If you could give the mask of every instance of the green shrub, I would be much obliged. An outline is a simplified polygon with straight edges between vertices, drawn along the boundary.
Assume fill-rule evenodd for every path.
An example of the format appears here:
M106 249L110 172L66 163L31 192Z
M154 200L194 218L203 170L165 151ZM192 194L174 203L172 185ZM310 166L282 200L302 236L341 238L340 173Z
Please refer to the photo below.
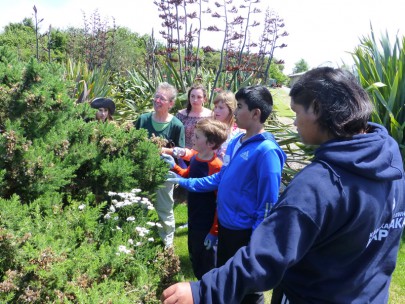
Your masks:
M102 123L89 119L94 117L96 111L90 108L87 103L76 104L68 97L68 89L63 79L63 70L57 65L39 63L35 60L31 60L17 78L15 71L3 69L9 62L5 56L5 61L0 61L0 70L6 73L0 79L7 79L7 82L0 83L0 98L2 106L0 110L0 128L2 132L0 139L0 196L8 198L17 193L25 203L51 192L58 192L64 194L64 199L82 200L91 192L98 201L103 201L106 191L127 191L133 188L140 188L149 193L153 193L164 180L168 166L160 160L158 148L155 144L148 140L146 132L137 130L129 123L122 124L114 123ZM7 73L13 74L9 78Z
M29 204L22 204L18 197L14 196L9 200L0 199L2 209L0 221L0 302L5 303L135 303L157 303L158 295L164 287L162 283L170 284L179 260L168 252L164 252L160 242L157 243L156 214L148 198L139 196L141 190L135 190L130 193L109 193L115 197L110 204L105 203L94 206L87 202L70 201L68 205L64 205L60 196L56 195L41 198Z

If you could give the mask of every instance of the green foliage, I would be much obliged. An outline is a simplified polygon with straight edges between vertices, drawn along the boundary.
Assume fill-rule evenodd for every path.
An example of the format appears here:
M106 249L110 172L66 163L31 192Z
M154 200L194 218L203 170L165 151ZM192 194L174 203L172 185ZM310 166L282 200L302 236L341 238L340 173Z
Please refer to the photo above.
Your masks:
M2 133L0 137L0 175L2 187L0 193L4 197L10 197L17 192L25 202L31 201L49 192L61 192L68 198L82 199L92 192L98 201L103 199L106 191L123 191L136 187L152 193L163 181L168 166L160 160L158 149L155 144L148 140L146 132L135 130L131 124L101 123L87 120L95 115L95 111L90 108L87 103L75 105L67 95L67 88L62 79L62 70L54 64L42 64L32 59L26 66L15 83L0 84L2 107L0 111ZM8 62L0 62L0 70ZM14 71L10 70L11 75L15 78Z
M215 73L219 66L221 58L221 53L218 51L214 51L210 52L206 52L203 57L202 60L202 66L206 69L214 72Z
M12 89L13 84L19 79L21 78L22 68L22 64L17 60L17 56L11 51L8 48L0 46L0 83L3 83L7 89L1 87L0 96L0 105L3 109L4 105L3 100L5 99L8 93L8 89ZM0 116L0 121L4 121L4 117L3 120Z
M46 41L47 45L46 51L48 52L48 62L51 62L56 61L60 63L64 62L66 57L67 42L69 37L66 31L63 31L58 29L54 29L50 28L48 32L48 40Z
M309 66L307 62L303 59L300 59L299 61L295 63L295 65L293 69L293 73L300 73L305 72L309 70Z
M374 35L373 29L371 27L371 36L362 38L359 45L355 50L353 55L361 85L368 90L375 109L372 115L372 121L385 125L391 136L399 143L403 159L405 160L405 139L404 135L405 123L405 110L404 106L405 94L405 37L400 38L396 37L394 44L390 43L388 33L382 36L378 44Z
M140 114L149 111L152 107L152 99L156 88L152 82L143 74L135 70L130 70L125 75L119 74L115 74L112 81L113 90L112 91L112 95L116 104L116 110L120 115L119 120L124 121L136 121Z
M283 85L287 84L289 81L290 80L288 76L286 76L283 72L284 66L280 64L275 64L277 63L272 62L269 69L269 78L274 79L276 82L276 84Z
M123 72L130 67L144 67L146 64L146 55L145 42L149 37L146 35L141 36L136 33L131 32L130 30L126 28L118 27L115 34L115 41L114 48L112 51L111 58L109 64L109 69L115 72Z
M287 160L283 169L282 176L282 182L284 186L288 185L291 180L303 167L309 163L313 155L315 147L308 146L301 143L301 140L293 124L293 120L295 116L294 112L290 109L289 104L290 98L285 90L278 88L274 88L270 90L273 97L274 109L272 114L265 125L265 129L273 134L281 148L287 153Z
M6 46L8 50L16 55L19 60L27 60L35 55L35 29L31 19L27 19L31 21L26 23L27 18L26 20L20 23L11 23L4 27L4 32L0 36L0 46Z
M402 303L404 295L405 285L405 234L403 234L402 240L398 254L397 263L395 270L393 274L390 289L390 299L389 303L395 304L396 303Z
M0 199L1 212L0 218L0 302L5 303L151 303L158 303L158 296L164 286L161 281L172 282L171 268L177 269L178 261L169 251L163 252L160 244L155 241L157 237L156 215L148 198L140 196L139 189L128 193L110 193L115 199L111 205L101 204L93 207L87 202L70 201L68 205L63 205L61 196L55 195L41 198L30 204L22 204L19 198L15 196L8 200Z
M75 99L79 103L92 100L97 97L105 97L109 96L111 92L111 88L109 84L109 81L111 77L111 72L104 67L100 68L96 67L91 70L88 67L87 63L78 62L68 59L64 66L65 70L65 74L66 80L72 83L72 89L70 96Z

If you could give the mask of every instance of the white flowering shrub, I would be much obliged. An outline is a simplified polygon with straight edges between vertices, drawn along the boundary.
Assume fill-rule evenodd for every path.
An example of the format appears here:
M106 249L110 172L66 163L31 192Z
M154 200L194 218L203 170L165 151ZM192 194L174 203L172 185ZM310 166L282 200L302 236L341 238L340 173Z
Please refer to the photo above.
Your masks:
M98 205L91 202L79 202L73 201L66 205L61 203L61 198L57 196L39 199L30 204L22 204L16 195L9 200L0 199L0 303L159 303L158 298L164 284L170 284L170 279L178 270L178 259L169 251L164 251L157 233L157 216L149 198L141 195L141 191L135 189L128 193L116 193L110 192L111 202Z

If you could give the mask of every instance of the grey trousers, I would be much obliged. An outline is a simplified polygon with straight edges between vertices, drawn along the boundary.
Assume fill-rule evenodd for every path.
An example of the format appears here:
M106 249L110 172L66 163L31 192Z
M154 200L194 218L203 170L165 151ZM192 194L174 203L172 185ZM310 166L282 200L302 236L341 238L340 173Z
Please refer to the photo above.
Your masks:
M159 234L164 243L165 247L172 247L173 243L175 228L175 221L173 208L174 202L173 196L174 184L166 181L161 188L158 189L156 198L155 209L158 215L160 223L162 226L159 230Z

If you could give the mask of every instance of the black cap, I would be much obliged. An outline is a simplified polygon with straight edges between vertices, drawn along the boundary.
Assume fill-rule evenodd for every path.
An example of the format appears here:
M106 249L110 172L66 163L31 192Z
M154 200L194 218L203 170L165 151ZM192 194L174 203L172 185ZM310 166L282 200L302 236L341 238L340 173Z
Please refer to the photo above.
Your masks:
M90 105L91 107L96 109L103 108L107 108L109 112L110 115L113 115L115 111L115 104L111 99L102 97L98 97L100 98L95 98L91 103Z

